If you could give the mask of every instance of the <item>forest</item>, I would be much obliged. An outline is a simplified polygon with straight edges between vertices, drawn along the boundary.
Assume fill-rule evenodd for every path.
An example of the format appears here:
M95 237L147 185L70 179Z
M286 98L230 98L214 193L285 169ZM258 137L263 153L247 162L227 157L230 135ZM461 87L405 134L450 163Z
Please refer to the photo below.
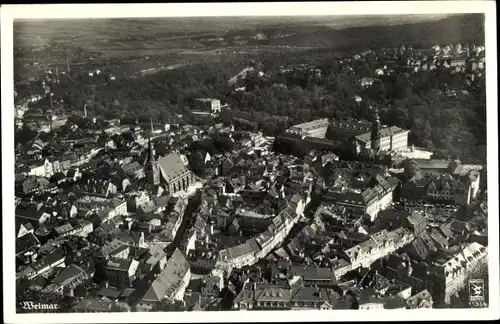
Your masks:
M304 51L264 51L259 54L243 55L211 63L202 63L134 78L118 78L111 80L107 72L92 76L85 74L60 77L60 83L52 86L53 97L63 99L65 110L81 112L85 104L90 116L100 116L106 119L119 118L147 123L152 118L155 122L193 124L222 122L234 124L236 128L262 131L267 135L277 135L292 125L317 118L370 119L370 106L378 107L382 124L398 126L410 130L410 143L427 149L440 151L451 157L460 157L471 162L486 162L486 92L484 72L473 80L469 80L466 73L457 73L443 66L433 70L423 70L409 74L403 57L393 60L394 74L375 76L374 71L384 65L385 46L403 45L409 36L403 32L410 26L417 27L421 34L430 36L439 27L456 25L458 29L445 28L444 32L451 40L481 43L482 27L469 28L466 34L463 29L474 25L482 16L452 17L442 21L396 26L384 26L349 28L331 33L354 36L379 31L386 31L385 36L372 36L368 47L353 41L359 51L369 48L376 50L378 55L369 55L358 61L348 61L332 48L322 47ZM194 99L199 97L218 98L231 109L224 109L217 120L199 122L190 111ZM249 73L233 87L227 81L246 67L255 67L254 71ZM367 88L361 87L359 80L363 77L375 77L380 81ZM21 86L16 90L22 97L34 90L31 86ZM309 72L311 68L321 69L321 76ZM42 100L38 105L46 110L48 100ZM457 96L447 96L447 90L456 90ZM420 36L415 38L413 45L418 45ZM305 62L309 67L299 68Z

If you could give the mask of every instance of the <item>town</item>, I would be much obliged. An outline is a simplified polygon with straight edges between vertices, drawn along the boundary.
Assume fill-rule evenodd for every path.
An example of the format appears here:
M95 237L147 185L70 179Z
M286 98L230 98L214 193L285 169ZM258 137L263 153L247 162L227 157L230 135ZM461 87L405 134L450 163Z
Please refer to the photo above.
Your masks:
M250 130L240 118L226 118L239 108L215 96L195 98L189 108L193 123L180 122L183 114L169 115L167 123L162 119L105 118L91 113L96 108L85 102L76 110L65 109L64 95L55 90L66 79L74 78L97 87L119 82L120 77L99 66L76 76L68 59L59 68L48 68L40 76L21 81L24 91L16 92L15 125L26 136L15 147L16 293L19 313L27 310L22 305L57 304L57 308L36 310L47 312L138 312L163 311L392 309L445 308L460 303L471 279L487 280L488 228L486 164L466 163L465 155L451 156L412 143L412 129L382 122L381 114L387 115L387 108L358 96L347 99L362 110L359 118L342 118L331 113L279 128ZM484 46L454 44L429 47L424 55L407 44L392 50L365 50L341 59L341 72L355 79L361 90L376 93L382 78L437 69L463 81L464 87L449 87L439 90L448 99L470 95L466 88L484 80L485 66ZM237 93L244 94L262 80L304 73L315 79L322 79L325 71L307 62L264 72L262 62L252 62L250 66L226 82ZM376 64L361 64L376 54ZM274 82L273 87L286 87L285 83Z

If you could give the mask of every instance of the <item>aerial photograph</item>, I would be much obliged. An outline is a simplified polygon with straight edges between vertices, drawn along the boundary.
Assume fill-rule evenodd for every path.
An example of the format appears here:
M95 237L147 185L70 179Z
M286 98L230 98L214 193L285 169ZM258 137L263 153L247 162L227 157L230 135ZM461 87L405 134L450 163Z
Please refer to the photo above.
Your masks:
M488 308L488 230L485 14L406 15L378 15L49 19L15 19L14 24L15 217L16 313L167 312L459 308Z

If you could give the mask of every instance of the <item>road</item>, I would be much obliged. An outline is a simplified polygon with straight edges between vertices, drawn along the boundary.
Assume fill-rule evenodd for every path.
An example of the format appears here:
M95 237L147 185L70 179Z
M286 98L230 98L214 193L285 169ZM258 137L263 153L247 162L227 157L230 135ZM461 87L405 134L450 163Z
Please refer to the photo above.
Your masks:
M188 230L193 226L195 219L194 215L200 205L201 201L201 191L197 190L195 194L189 197L188 204L181 223L174 239L172 243L166 249L167 255L169 255L175 251L175 249L179 247L186 235Z

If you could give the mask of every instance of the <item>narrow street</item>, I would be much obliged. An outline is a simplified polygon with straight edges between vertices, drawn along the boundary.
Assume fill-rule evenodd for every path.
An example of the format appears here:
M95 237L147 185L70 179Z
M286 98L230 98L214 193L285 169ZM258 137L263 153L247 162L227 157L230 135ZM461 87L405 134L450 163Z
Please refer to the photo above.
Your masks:
M193 214L195 213L200 205L201 201L201 191L197 190L195 194L189 197L188 204L181 223L174 239L172 243L166 248L167 256L174 252L176 248L178 248L187 233L188 229L192 227L195 219Z

